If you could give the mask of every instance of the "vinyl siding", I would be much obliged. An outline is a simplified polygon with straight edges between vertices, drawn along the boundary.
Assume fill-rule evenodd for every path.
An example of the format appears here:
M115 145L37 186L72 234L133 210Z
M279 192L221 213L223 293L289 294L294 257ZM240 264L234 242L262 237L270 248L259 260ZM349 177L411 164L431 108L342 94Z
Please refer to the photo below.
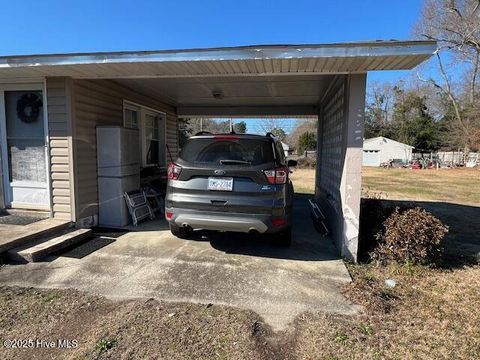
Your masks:
M147 96L134 91L111 80L74 80L73 85L75 128L75 163L77 210L77 220L85 217L97 215L98 211L97 165L96 158L96 126L107 125L123 126L123 101L127 100L167 113L167 143L174 158L177 154L178 149L177 118L175 108Z
M47 78L46 84L47 92L47 102L48 124L50 155L50 170L52 198L52 211L55 218L66 220L74 220L75 216L73 191L72 136L72 128L70 107L71 103L70 90L71 81L65 77L55 78Z
M166 128L167 137L166 142L168 146L169 153L167 150L166 154L167 158L167 163L173 160L177 157L179 151L178 140L178 119L176 115L167 113ZM174 159L170 159L170 155L171 153L171 157Z

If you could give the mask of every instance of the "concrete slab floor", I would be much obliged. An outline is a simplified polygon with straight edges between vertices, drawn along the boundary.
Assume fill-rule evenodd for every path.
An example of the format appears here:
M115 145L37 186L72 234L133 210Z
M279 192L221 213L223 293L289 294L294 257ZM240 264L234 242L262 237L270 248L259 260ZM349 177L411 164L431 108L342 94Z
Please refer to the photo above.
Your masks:
M191 240L176 239L168 230L153 230L150 225L144 227L150 231L129 232L98 237L73 250L47 262L22 265L6 265L0 271L0 284L45 288L72 288L117 299L140 298L155 298L168 301L222 304L256 311L275 330L283 329L300 314L307 311L319 311L344 314L355 314L359 308L347 301L341 293L341 287L351 279L344 264L336 255L331 241L320 236L313 228L306 198L297 198L295 204L294 229L294 240L290 248L282 248L274 243L275 238L268 240L251 238L242 234L220 233L199 233Z

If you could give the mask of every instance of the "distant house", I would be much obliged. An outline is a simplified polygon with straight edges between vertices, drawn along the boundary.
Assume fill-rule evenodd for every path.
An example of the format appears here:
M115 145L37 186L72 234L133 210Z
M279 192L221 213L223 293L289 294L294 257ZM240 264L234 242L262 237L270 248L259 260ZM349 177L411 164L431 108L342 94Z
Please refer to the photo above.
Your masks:
M284 152L286 158L290 153L291 155L292 151L290 149L289 145L283 142L282 141L282 145Z
M412 151L414 147L394 140L383 137L376 137L374 138L364 140L363 149L363 166L380 166L380 164L393 159L400 159L406 162L411 161L412 155Z

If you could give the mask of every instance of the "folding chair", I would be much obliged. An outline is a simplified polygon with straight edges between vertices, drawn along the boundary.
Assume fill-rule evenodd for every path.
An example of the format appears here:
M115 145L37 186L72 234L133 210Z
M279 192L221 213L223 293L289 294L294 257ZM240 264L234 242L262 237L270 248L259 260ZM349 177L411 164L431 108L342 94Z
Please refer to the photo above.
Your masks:
M138 227L138 222L146 218L154 219L154 214L148 202L144 191L137 190L135 191L125 192L124 195L129 212L132 218L133 225Z

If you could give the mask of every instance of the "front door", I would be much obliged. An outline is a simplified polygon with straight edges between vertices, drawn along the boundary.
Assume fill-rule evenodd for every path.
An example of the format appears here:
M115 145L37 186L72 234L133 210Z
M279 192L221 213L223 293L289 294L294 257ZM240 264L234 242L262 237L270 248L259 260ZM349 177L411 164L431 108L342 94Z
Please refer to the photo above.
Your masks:
M42 91L34 88L30 90L0 89L0 117L1 153L5 203L7 207L17 208L49 210L50 206L48 184L46 135Z

